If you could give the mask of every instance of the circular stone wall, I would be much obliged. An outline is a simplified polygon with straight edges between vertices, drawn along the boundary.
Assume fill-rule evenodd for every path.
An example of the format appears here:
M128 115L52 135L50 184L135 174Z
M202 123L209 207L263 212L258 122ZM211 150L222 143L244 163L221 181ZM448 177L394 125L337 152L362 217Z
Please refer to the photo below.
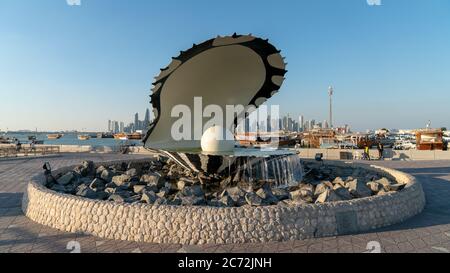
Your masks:
M194 244L213 244L296 240L316 237L333 236L366 231L398 223L421 212L425 204L425 199L421 184L413 177L400 171L369 165L336 161L326 161L325 165L347 168L360 168L379 173L406 185L404 189L384 195L322 204L304 204L293 207L277 206L250 207L250 206L227 208L199 206L181 206L115 203L110 201L92 200L55 192L43 186L45 176L41 174L33 177L24 195L22 207L24 214L34 221L66 232L80 232L110 239L157 243ZM110 166L119 162L109 162L107 163L96 163L96 165ZM67 171L74 167L66 167L53 172L57 173ZM135 160L132 162L145 162L142 160Z

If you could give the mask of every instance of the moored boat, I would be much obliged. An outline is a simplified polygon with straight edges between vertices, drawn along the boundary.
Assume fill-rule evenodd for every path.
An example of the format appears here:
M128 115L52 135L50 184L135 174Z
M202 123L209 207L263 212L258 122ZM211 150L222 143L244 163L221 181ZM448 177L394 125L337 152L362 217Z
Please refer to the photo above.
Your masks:
M47 137L49 139L59 139L64 135L62 134L57 133L55 134L48 134Z
M80 140L89 140L90 138L90 136L88 135L79 135L76 137Z
M118 134L114 134L114 139L123 140L128 140L128 135L125 133L116 133Z
M138 132L135 132L127 135L128 137L128 139L133 140L141 140L142 138L142 134Z

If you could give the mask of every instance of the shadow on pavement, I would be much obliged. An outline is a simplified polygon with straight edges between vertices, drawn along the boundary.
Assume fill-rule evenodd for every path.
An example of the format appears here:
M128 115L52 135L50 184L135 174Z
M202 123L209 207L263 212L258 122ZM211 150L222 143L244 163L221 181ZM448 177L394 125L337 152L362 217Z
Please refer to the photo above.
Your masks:
M23 193L14 193L2 192L4 193L0 193L0 209L5 209L21 207Z

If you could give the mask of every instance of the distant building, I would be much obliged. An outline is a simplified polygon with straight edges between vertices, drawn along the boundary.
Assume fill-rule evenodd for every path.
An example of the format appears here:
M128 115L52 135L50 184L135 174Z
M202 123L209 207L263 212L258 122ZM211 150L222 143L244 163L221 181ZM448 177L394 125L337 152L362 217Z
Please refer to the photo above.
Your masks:
M147 108L145 113L144 120L143 129L147 129L148 125L149 127L150 121L150 112L148 108Z
M299 131L304 131L304 117L305 116L301 115L299 117Z
M119 127L119 123L116 121L114 121L113 124L113 131L112 129L113 133L118 133L120 129Z
M135 113L134 120L135 129L134 127L135 130L140 130L139 122L139 118L138 113Z

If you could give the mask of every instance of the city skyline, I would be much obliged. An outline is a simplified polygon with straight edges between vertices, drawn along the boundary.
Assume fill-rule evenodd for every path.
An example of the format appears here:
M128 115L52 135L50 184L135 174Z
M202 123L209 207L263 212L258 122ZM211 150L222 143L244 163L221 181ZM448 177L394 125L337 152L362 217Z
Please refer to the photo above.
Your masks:
M449 1L425 1L385 0L381 6L369 6L366 0L338 1L285 1L283 5L267 1L232 1L211 3L201 0L191 3L179 1L165 1L160 3L109 1L107 10L101 1L83 1L80 6L68 6L65 1L19 1L0 2L0 59L0 130L38 129L45 131L71 130L104 131L107 119L127 121L131 113L150 106L149 99L151 84L155 75L170 62L171 57L199 42L215 36L236 33L250 33L268 39L282 51L288 63L286 79L279 93L269 100L271 105L280 105L280 115L286 115L312 117L321 121L328 119L328 86L333 86L333 124L350 124L355 131L363 131L370 128L422 128L430 119L434 127L450 127L450 110L445 99L450 89L449 67L450 55ZM156 9L158 13L148 17L148 12Z

